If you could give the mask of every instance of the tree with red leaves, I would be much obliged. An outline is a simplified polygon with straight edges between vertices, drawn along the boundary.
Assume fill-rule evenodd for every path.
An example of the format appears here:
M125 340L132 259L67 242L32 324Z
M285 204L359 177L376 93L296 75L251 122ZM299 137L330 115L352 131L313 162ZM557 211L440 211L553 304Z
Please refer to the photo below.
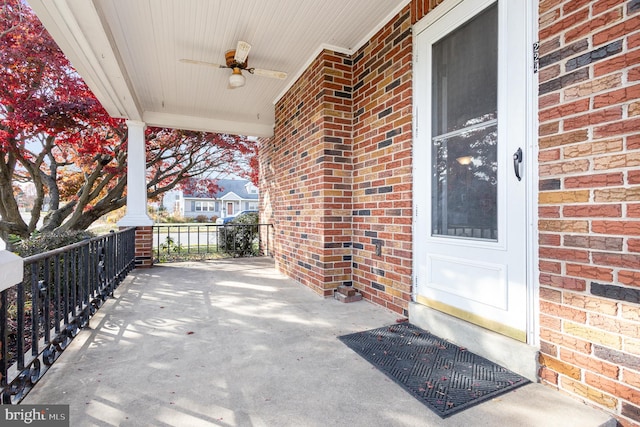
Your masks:
M127 130L124 121L110 117L73 68L35 15L22 0L4 0L0 5L0 235L7 242L10 233L25 238L35 231L84 230L101 216L126 205ZM148 197L153 200L165 192L181 185L193 185L193 179L205 173L209 175L233 173L256 178L255 159L258 144L246 137L170 129L148 128L146 132L147 148L147 179ZM33 183L36 193L35 202L28 219L24 219L16 199L17 183ZM215 181L208 180L205 187L211 192L216 190Z

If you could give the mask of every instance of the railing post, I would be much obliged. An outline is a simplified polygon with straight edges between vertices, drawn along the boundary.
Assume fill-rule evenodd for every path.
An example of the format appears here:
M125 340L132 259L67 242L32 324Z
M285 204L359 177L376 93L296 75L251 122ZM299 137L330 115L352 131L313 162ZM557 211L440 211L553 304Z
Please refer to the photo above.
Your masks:
M40 292L42 292L43 303L44 327L44 339L45 345L49 344L51 337L51 315L50 298L52 283L50 275L51 275L51 264L50 260L44 260L44 279L40 288Z
M60 325L62 305L61 278L60 266L61 260L61 254L56 254L54 258L54 293L53 297L54 305L54 322L55 326L54 331L59 334L60 331Z
M69 264L70 272L71 302L71 314L74 318L77 314L78 298L78 281L77 277L78 267L78 253L77 248L73 248L70 252L70 260Z
M31 263L31 350L32 356L38 356L38 347L40 324L40 319L38 313L39 312L40 300L39 290L40 262Z
M10 402L10 395L7 390L8 382L7 383L9 365L8 360L8 335L7 320L8 322L7 313L7 290L5 289L0 292L0 338L1 342L0 355L0 387L3 391L2 396L2 403L5 404Z
M25 322L25 316L24 312L25 308L24 283L20 282L17 286L16 305L16 334L17 338L16 347L16 356L18 371L24 369L24 344Z

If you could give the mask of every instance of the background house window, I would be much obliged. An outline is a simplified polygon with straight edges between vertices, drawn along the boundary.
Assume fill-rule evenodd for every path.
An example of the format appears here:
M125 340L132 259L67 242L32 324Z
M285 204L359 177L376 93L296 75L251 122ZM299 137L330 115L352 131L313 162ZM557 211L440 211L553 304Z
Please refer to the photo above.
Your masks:
M198 212L214 212L216 207L216 202L210 201L196 201L195 204L195 208L194 210Z

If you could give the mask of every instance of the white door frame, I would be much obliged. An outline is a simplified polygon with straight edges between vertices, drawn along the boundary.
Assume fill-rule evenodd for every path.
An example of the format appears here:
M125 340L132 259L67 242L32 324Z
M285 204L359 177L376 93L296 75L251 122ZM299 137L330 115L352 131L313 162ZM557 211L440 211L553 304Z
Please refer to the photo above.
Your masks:
M530 53L527 57L526 94L525 104L526 118L526 135L523 147L525 154L522 165L523 182L526 193L526 237L527 241L526 252L527 305L526 340L527 344L539 347L539 292L538 243L537 185L538 169L537 130L538 126L537 89L538 76L534 72L533 44L537 37L537 10L533 0L525 0L526 16L526 23L525 28L527 44L531 48ZM416 40L417 35L431 25L464 0L446 0L414 25L413 32L414 41L413 46L415 59L418 48ZM416 228L418 208L415 195L413 201L413 276L412 301L417 302L417 280L418 262L415 250L417 243ZM415 78L414 78L414 95L413 130L414 136L413 189L419 188L425 182L416 182L416 171L417 165L415 153L417 129L418 105ZM416 69L417 61L414 61L414 76L418 75ZM497 0L502 3L510 0Z

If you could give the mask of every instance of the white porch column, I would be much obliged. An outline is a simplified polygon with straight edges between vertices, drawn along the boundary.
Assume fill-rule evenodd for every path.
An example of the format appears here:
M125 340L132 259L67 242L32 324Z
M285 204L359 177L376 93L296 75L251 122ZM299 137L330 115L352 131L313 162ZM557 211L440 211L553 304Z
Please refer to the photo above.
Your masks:
M145 133L146 123L132 120L127 120L126 123L128 127L128 152L127 175L127 200L125 216L118 222L118 226L122 227L131 226L149 226L153 225L153 221L149 216L147 212L146 160L145 141Z

